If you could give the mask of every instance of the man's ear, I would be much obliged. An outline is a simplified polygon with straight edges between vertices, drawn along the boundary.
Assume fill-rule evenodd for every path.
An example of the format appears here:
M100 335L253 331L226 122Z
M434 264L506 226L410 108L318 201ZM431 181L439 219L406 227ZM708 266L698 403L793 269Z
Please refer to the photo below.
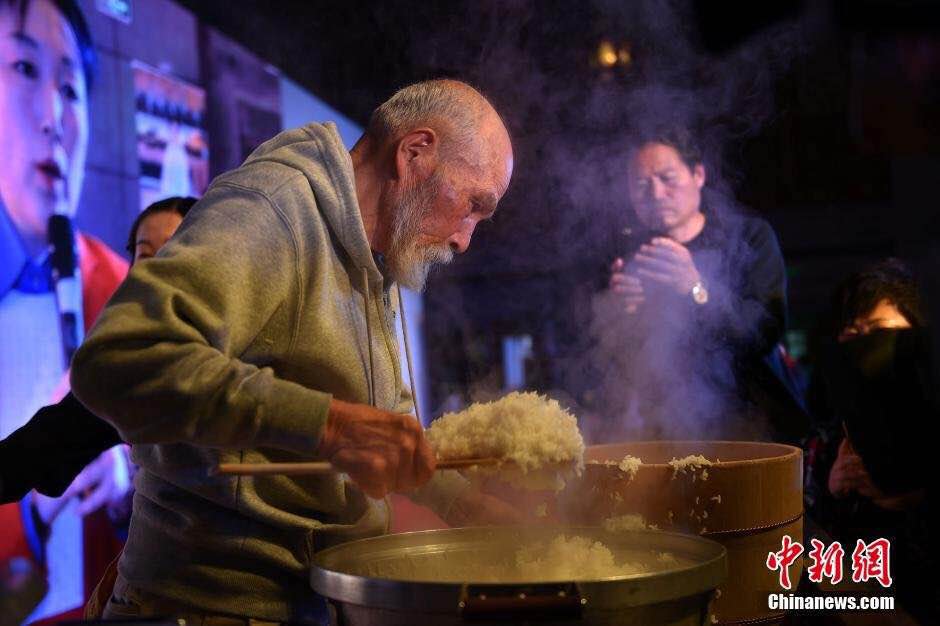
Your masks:
M395 154L395 169L397 178L402 179L407 173L419 180L423 180L430 176L437 168L439 157L439 137L433 129L427 128L420 128L410 132L402 137L397 143Z
M700 189L703 187L706 181L706 171L704 166L702 163L698 163L692 168L693 179L697 187Z

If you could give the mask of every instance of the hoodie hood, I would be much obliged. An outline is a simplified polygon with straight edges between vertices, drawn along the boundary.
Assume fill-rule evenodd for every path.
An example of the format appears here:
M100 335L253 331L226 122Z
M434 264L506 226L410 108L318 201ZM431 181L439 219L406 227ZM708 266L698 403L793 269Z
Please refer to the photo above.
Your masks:
M315 198L317 207L341 245L360 272L364 267L368 272L371 282L382 281L382 276L376 264L365 232L357 199L352 159L333 122L321 123L310 123L300 127L282 132L259 146L246 160L243 167L265 162L278 164L295 170L306 179Z

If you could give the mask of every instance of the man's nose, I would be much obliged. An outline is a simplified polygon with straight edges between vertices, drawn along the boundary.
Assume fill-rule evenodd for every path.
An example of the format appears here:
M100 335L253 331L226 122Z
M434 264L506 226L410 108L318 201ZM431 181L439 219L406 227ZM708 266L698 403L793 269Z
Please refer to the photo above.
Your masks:
M473 223L462 227L447 239L447 244L454 253L461 254L465 252L469 247L476 223Z
M653 199L658 200L663 199L666 195L666 186L661 182L655 179L654 179L651 185L650 190L650 194Z

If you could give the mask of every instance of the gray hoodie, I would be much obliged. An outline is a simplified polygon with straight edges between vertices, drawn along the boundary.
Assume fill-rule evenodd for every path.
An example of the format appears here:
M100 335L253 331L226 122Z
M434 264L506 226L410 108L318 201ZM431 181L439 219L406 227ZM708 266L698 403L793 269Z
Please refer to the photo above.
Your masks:
M312 553L331 544L385 532L388 519L386 503L367 498L343 476L208 477L208 469L220 462L282 462L314 459L331 397L392 410L409 410L410 402L402 383L389 287L373 260L358 208L351 159L333 125L311 124L282 133L259 147L241 167L217 178L158 257L135 265L74 357L71 380L74 392L92 411L108 420L133 447L133 457L139 468L130 534L118 569L134 587L211 612L231 613L273 620L297 618L312 595L306 577ZM416 498L443 513L465 485L460 477L440 471ZM370 397L366 313L372 333L374 398Z

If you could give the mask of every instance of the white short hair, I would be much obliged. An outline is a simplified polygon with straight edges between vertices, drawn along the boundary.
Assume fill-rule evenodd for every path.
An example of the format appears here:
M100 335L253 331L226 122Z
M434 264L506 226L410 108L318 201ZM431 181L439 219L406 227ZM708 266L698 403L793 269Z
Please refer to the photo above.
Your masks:
M445 79L437 79L410 85L399 90L390 98L372 112L366 134L380 144L395 139L411 130L424 125L434 128L440 132L442 149L447 158L466 154L472 149L474 140L478 138L480 122L484 114L487 101L476 89L460 81Z

